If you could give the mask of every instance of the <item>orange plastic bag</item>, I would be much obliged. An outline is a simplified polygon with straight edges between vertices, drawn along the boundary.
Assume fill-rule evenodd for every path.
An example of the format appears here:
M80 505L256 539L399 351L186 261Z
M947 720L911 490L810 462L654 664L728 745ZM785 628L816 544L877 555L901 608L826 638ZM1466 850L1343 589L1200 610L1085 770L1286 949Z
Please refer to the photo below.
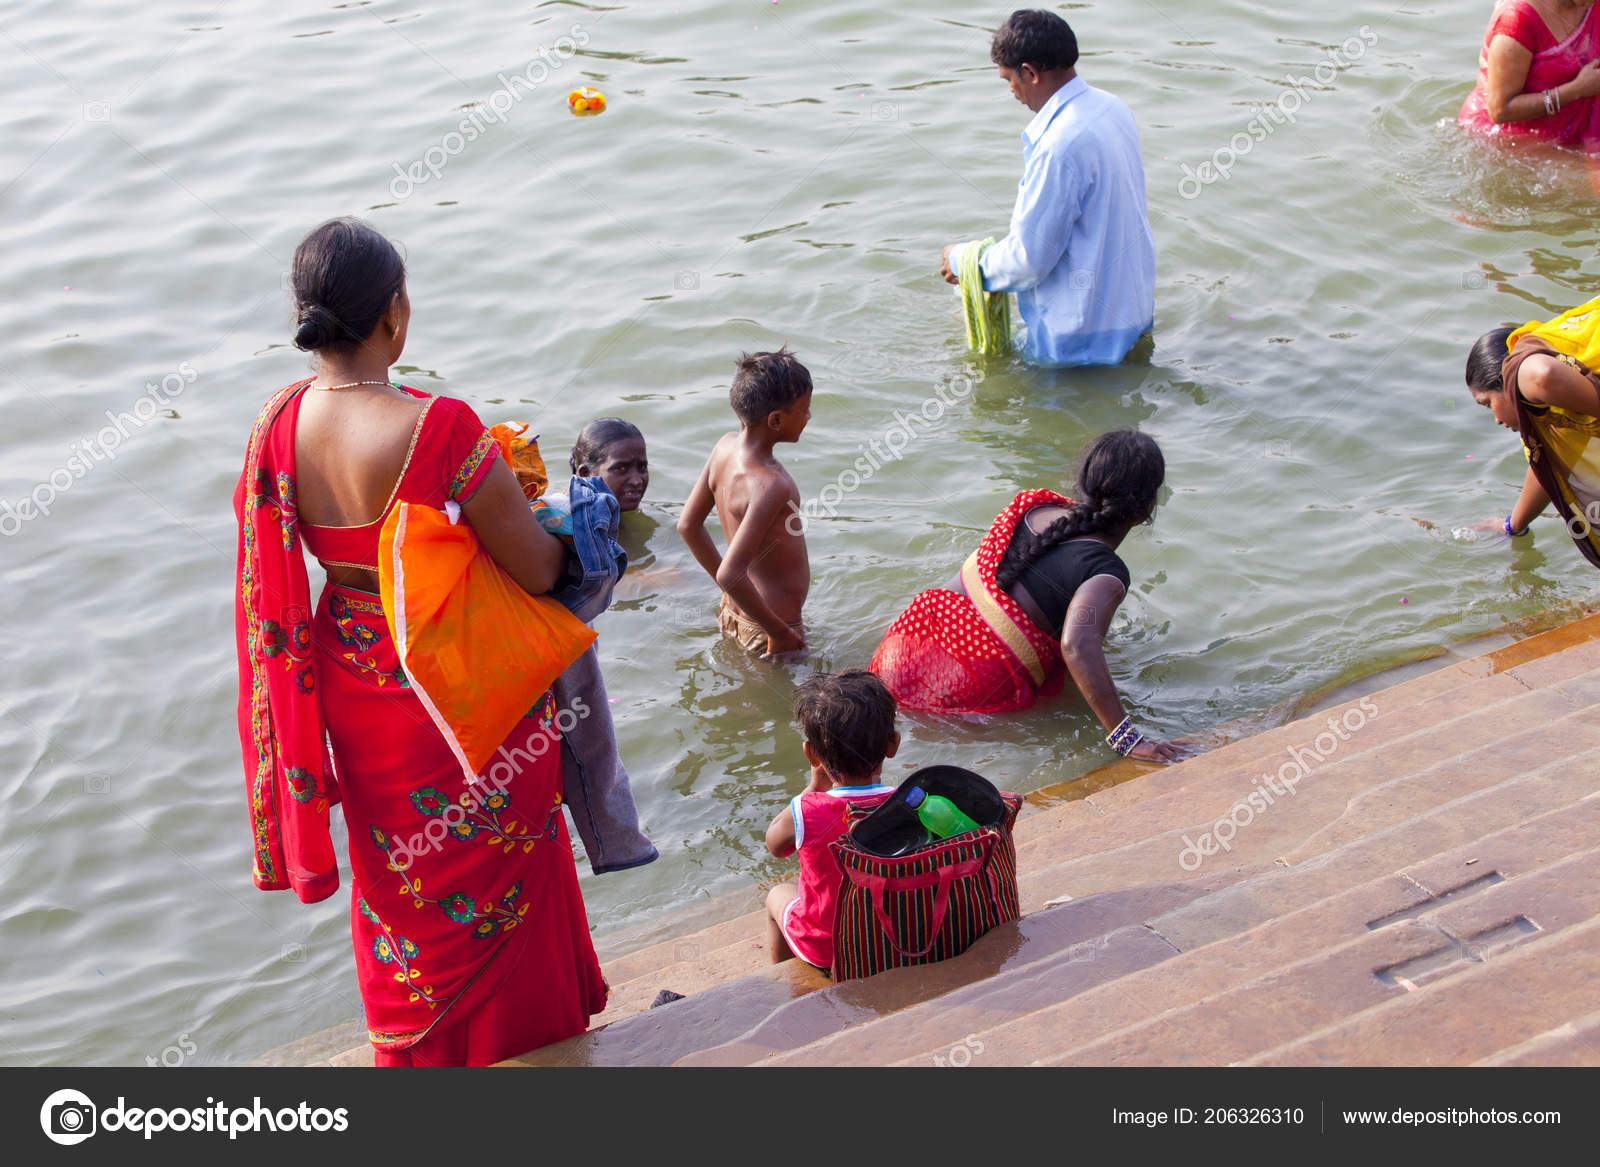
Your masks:
M511 731L553 683L597 639L596 633L552 598L527 595L481 548L473 530L430 507L402 502L394 507L379 536L380 593L388 626L413 689L457 757L470 782L493 757Z
M522 423L505 423L493 426L489 432L499 445L503 457L513 470L526 498L530 501L540 498L548 486L548 473L538 445L538 436L525 437L529 425Z

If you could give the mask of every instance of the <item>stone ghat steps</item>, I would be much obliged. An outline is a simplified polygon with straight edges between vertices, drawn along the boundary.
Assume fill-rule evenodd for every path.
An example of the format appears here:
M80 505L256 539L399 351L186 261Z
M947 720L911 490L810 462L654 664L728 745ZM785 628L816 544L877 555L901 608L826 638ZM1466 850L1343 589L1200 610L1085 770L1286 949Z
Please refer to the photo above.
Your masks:
M1537 889L1522 858L1456 854L1497 843L1536 849L1564 820L1593 825L1596 769L1585 757L1598 742L1589 715L1600 696L1600 619L1589 619L1458 663L1202 756L1025 816L1016 830L1025 918L990 934L960 959L836 986L795 964L764 965L762 913L748 913L635 951L606 964L615 990L604 1027L511 1064L876 1064L976 1057L965 1037L982 1039L985 1065L1069 1058L1088 1047L1087 1061L1197 1060L1209 1063L1273 1057L1360 1060L1332 1018L1313 1046L1311 1021L1273 1046L1195 1054L1215 1019L1201 1005L1274 977L1316 997L1329 984L1346 986L1363 1009L1406 998L1415 1010L1499 968L1504 943L1520 952L1586 944L1582 921L1554 926L1527 910L1462 937L1419 919L1446 918L1453 891L1493 906ZM1541 1019L1522 1018L1512 1040L1455 1059L1593 1059L1596 1010L1574 1008L1561 981ZM1294 748L1310 772L1239 828L1228 852L1184 854L1184 835L1195 840L1290 758ZM1276 952L1301 937L1298 962L1250 964L1251 954ZM1101 1031L1079 1016L1091 1000L1122 1029ZM1469 877L1457 886L1427 865L1459 863ZM1457 949L1491 953L1462 971L1447 956ZM1366 928L1386 911L1411 912L1401 927ZM694 995L646 1013L660 988ZM1346 729L1312 756L1331 716ZM1408 960L1428 965L1419 979L1405 975ZM1433 963L1453 968L1435 987Z
M1474 796L1471 811L1455 803L1288 870L1270 865L1142 891L1148 896L1190 891L1189 899L1129 920L1106 915L1105 906L1131 894L1108 891L1024 918L1034 921L1078 911L1085 928L1042 960L941 992L879 1019L823 1032L828 994L846 990L843 984L796 1003L731 1045L685 1060L694 1064L931 1065L975 1034L984 1046L984 1064L1023 1065L1090 1045L1082 1061L1095 1065L1144 1061L1104 1042L1164 1019L1177 1042L1159 1048L1154 1064L1228 1062L1252 1052L1226 1046L1264 1030L1259 1013L1289 1015L1308 1002L1334 1010L1404 992L1399 973L1377 974L1420 956L1440 960L1472 948L1478 960L1494 953L1502 924L1520 914L1550 932L1574 919L1569 905L1551 898L1535 911L1510 912L1508 897L1544 896L1564 881L1599 875L1600 799L1592 795L1600 763L1568 774L1555 767ZM1405 861L1440 844L1439 824L1470 816L1476 829L1510 821L1516 824L1410 866ZM1191 1011L1237 990L1242 1007L1233 1021L1242 1037L1229 1038L1220 1012L1199 1016ZM1288 988L1266 985L1298 965L1333 961L1319 982L1308 970ZM775 1041L777 1034L800 1031L805 1010L816 1012L815 1039L803 1046ZM1495 917L1481 926L1449 914L1469 907ZM1096 916L1117 927L1095 931ZM1562 866L1576 854L1586 866Z
M1308 782L1320 781L1325 765L1343 763L1412 735L1416 729L1445 719L1472 720L1486 699L1525 694L1538 686L1573 679L1600 663L1600 616L1460 662L1383 692L1381 701L1367 697L1229 745L1178 766L1155 769L1121 762L1114 769L1138 772L1137 781L1117 781L1086 797L1022 815L1016 831L1023 911L1038 910L1050 897L1149 882L1149 872L1118 882L1110 871L1097 886L1036 875L1064 853L1083 853L1099 846L1112 846L1105 831L1092 829L1119 810L1188 787L1205 787L1219 776L1278 774L1295 748L1316 767ZM702 928L689 928L604 963L613 994L600 1021L609 1025L647 1009L663 987L686 995L735 977L757 972L764 963L764 911L757 909ZM1327 764L1318 764L1309 752L1324 729L1336 747ZM1361 724L1359 731L1343 728L1343 739L1327 727L1329 717L1349 716L1345 726ZM748 903L752 897L725 897L723 903ZM1492 736L1495 727L1478 728L1478 737ZM1184 847L1179 839L1170 848L1174 858Z

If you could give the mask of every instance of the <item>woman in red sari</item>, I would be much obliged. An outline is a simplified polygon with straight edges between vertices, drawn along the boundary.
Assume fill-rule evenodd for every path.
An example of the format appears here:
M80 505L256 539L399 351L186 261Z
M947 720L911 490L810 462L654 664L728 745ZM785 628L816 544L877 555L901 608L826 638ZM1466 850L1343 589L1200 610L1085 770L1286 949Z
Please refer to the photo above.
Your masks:
M1018 493L953 580L917 596L888 630L869 667L885 681L901 708L942 713L988 713L1019 710L1060 691L1067 672L1108 732L1108 742L1121 754L1151 761L1173 762L1187 755L1190 747L1144 737L1123 709L1103 656L1103 638L1131 580L1115 550L1133 527L1151 521L1164 477L1164 458L1154 440L1131 430L1103 434L1086 451L1078 478L1076 502L1048 489Z
M1463 127L1507 138L1534 139L1600 154L1600 11L1591 0L1501 0L1494 10L1484 41L1478 84L1462 108L1458 120Z
M491 1063L584 1031L608 994L594 953L561 808L559 733L549 693L538 700L508 737L485 785L464 769L408 683L378 599L378 537L385 518L399 501L458 511L499 566L529 594L546 593L562 575L565 549L535 521L512 471L470 406L395 385L387 375L404 348L410 310L403 262L390 242L365 223L344 218L319 226L297 249L292 276L300 323L295 344L319 355L318 376L275 393L256 420L235 502L239 526L237 631L241 678L239 718L255 844L255 885L265 890L292 888L304 903L335 893L339 878L327 822L330 803L343 804L352 872L351 919L361 994L377 1065L474 1065ZM313 614L301 540L329 577Z

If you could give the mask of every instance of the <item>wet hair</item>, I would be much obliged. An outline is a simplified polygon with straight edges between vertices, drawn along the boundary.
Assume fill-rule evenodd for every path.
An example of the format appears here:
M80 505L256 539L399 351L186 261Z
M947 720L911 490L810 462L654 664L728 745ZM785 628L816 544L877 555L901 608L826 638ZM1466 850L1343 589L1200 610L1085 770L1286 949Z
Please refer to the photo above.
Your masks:
M1156 442L1148 436L1128 429L1101 434L1084 452L1077 480L1076 498L1068 513L1055 521L1031 541L1013 539L995 574L1000 588L1009 589L1032 563L1063 542L1085 535L1112 533L1152 519L1165 472L1164 456Z
M1502 367L1509 355L1509 337L1516 329L1507 326L1494 329L1481 335L1470 349L1465 372L1466 384L1471 389L1497 392L1503 389Z
M805 737L831 775L842 778L864 778L879 770L895 737L896 701L882 680L869 670L855 669L833 674L815 674L796 689L793 711Z
M405 281L405 263L394 245L371 225L359 219L344 217L327 221L308 234L296 248L290 276L298 322L293 343L302 350L348 351L360 345L370 334Z
M580 466L587 464L593 467L598 463L606 447L617 441L631 439L643 440L643 433L635 426L621 418L609 417L591 420L583 429L578 436L569 458L569 464L573 473L577 475Z
M1052 12L1035 9L1014 11L996 32L991 45L991 60L997 65L1015 70L1027 63L1040 72L1074 68L1079 58L1079 50L1074 32L1064 19Z
M742 423L752 426L760 424L772 411L787 409L813 390L812 378L808 370L785 346L776 352L741 353L730 394L732 408Z

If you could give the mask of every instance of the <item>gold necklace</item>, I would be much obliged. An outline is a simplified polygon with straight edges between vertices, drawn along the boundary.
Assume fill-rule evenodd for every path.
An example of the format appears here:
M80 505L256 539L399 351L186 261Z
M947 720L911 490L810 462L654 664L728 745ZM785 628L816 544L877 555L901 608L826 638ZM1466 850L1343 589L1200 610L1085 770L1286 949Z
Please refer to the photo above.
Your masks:
M390 383L386 381L365 380L338 385L324 386L311 385L312 388L327 391L341 390L361 386L380 386L389 387Z

